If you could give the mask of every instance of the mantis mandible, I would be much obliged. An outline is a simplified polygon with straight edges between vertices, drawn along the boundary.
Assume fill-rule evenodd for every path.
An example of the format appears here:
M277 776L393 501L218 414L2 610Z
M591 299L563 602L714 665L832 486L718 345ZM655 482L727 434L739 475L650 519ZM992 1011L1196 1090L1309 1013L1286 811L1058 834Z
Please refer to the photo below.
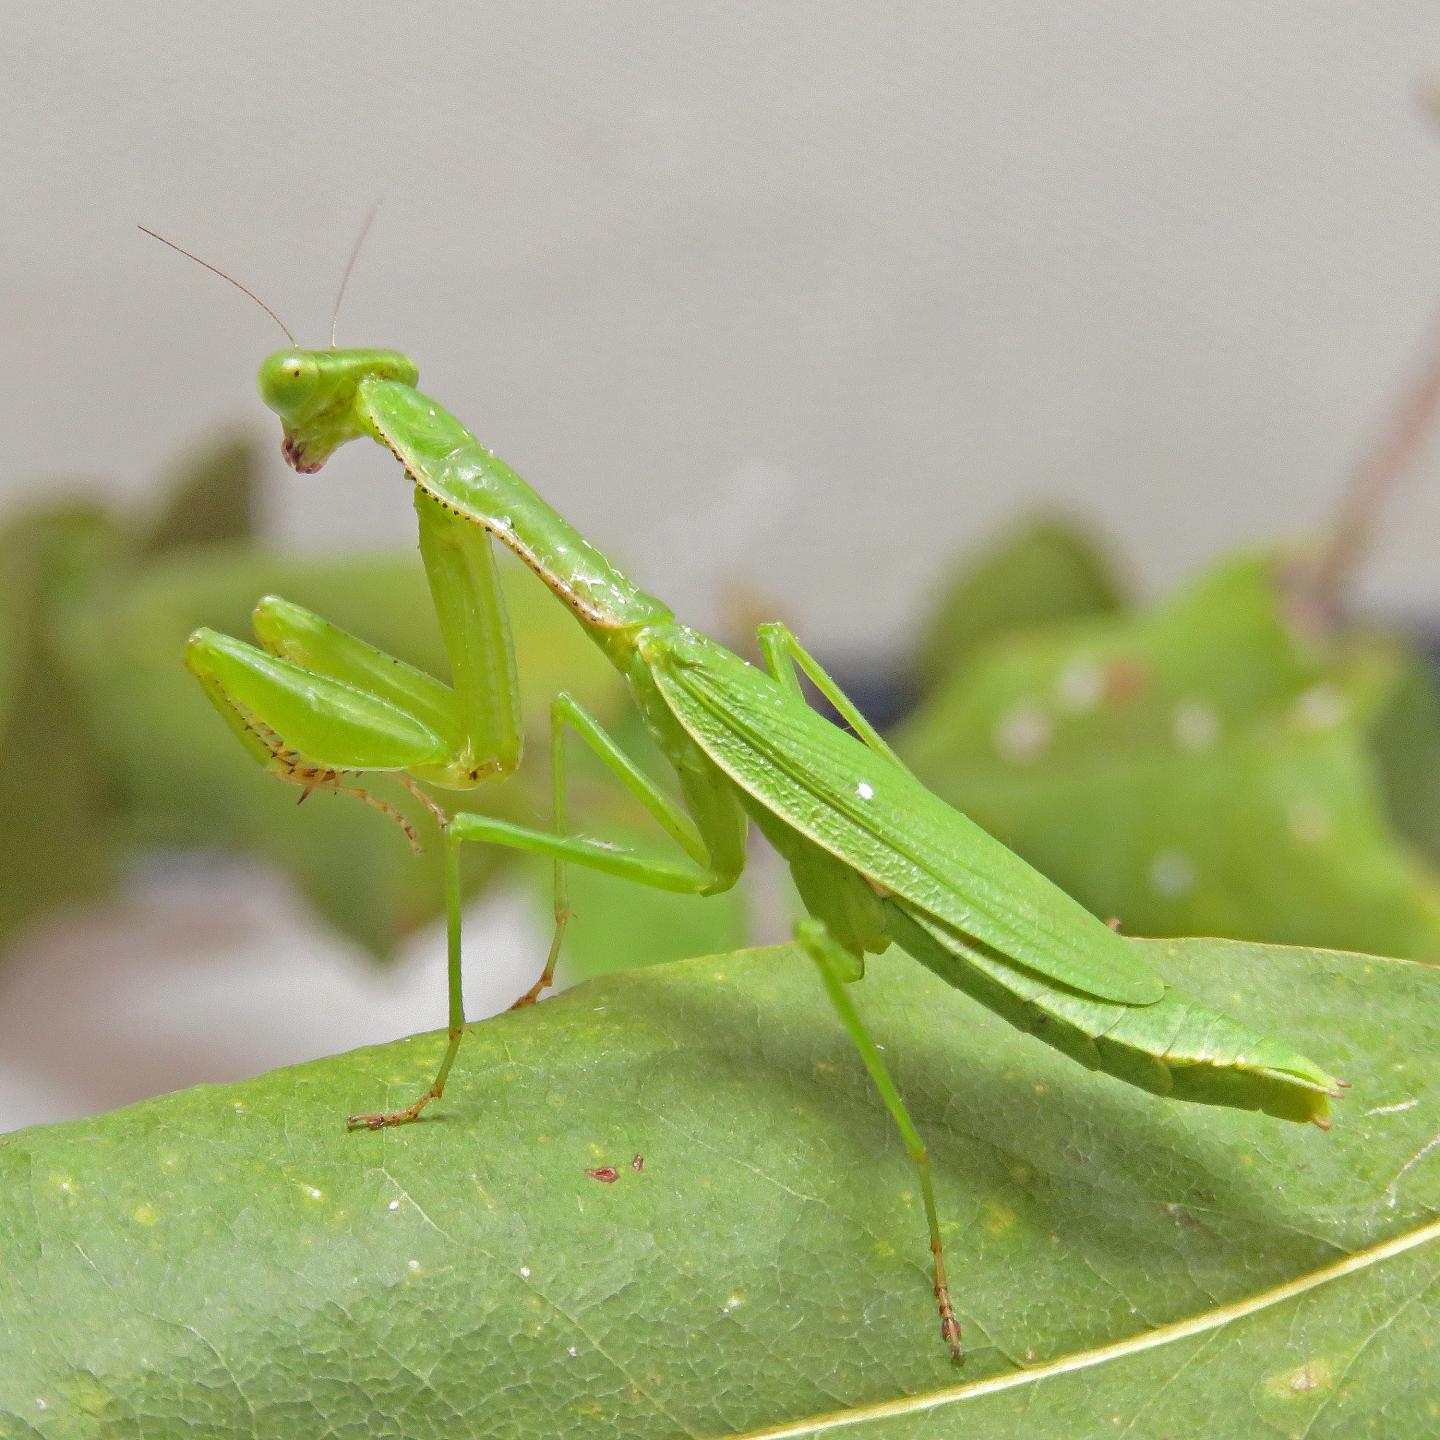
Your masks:
M299 473L318 471L343 443L368 436L395 454L413 484L422 556L452 673L447 686L293 604L267 596L254 612L259 648L204 628L190 638L186 661L242 742L272 774L303 789L351 792L411 828L398 811L353 781L365 773L395 776L435 812L446 849L449 1041L431 1086L404 1109L350 1116L350 1127L374 1129L413 1121L442 1094L464 1032L457 846L478 841L535 853L555 862L555 932L542 973L517 1006L534 1001L552 982L567 917L565 867L580 864L644 885L707 896L734 885L745 863L747 829L753 821L787 862L808 915L795 931L914 1161L923 1195L942 1338L958 1360L962 1336L949 1289L927 1149L849 993L867 956L895 944L949 983L1082 1064L1162 1096L1250 1109L1322 1126L1342 1083L1300 1054L1176 993L1127 940L916 780L829 675L783 624L760 627L761 669L677 620L661 601L639 589L447 411L417 389L418 367L396 350L307 350L294 345L265 358L257 378L262 399L282 420L284 457ZM654 782L576 699L560 693L550 710L553 829L532 828L464 810L447 815L418 786L460 791L505 779L522 760L516 670L490 542L509 547L564 604L623 677L651 735L676 776L679 799ZM566 731L574 732L674 842L671 860L570 831L566 809ZM837 711L848 732L809 707L800 685L802 673Z

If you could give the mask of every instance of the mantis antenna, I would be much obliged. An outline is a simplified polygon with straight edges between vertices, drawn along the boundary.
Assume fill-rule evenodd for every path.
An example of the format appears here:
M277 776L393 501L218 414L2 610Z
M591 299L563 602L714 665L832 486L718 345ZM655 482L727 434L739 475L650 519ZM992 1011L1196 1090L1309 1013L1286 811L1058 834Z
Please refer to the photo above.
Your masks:
M352 272L357 259L381 205L382 200L376 200L365 219L354 243L343 272L333 307L330 346L331 350L336 349L336 331L341 304Z
M261 308L279 327L292 345L298 347L298 343L289 329L270 306L263 301L258 295L236 279L217 267L156 232L143 225L138 225L139 230L223 279L242 292Z

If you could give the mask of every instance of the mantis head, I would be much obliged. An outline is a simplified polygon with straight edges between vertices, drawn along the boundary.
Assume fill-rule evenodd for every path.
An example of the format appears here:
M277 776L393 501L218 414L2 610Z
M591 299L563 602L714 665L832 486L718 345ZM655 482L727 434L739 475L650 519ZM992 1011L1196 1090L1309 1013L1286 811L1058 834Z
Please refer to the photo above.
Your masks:
M351 272L378 208L378 202L370 212L356 240L343 272L332 315L330 349L309 351L297 345L290 329L260 296L224 270L143 225L138 227L142 232L234 286L264 311L284 333L291 346L266 357L258 373L258 387L263 402L280 416L283 426L282 452L292 468L301 473L317 472L339 446L368 432L358 400L361 383L370 380L394 381L412 388L418 381L418 368L406 355L394 350L336 350L335 325Z
M292 468L301 473L317 472L340 445L368 433L356 396L364 380L387 380L413 387L418 379L418 368L405 354L389 350L309 350L293 347L270 354L260 366L257 383L262 401L281 418L283 427L282 453Z

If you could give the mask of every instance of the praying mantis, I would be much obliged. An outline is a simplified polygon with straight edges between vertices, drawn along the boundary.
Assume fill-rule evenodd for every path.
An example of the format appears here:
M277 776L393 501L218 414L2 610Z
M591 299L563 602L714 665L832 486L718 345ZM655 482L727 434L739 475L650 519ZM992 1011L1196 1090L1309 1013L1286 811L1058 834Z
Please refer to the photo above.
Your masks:
M794 930L914 1162L923 1198L942 1339L958 1361L963 1341L949 1287L927 1148L850 994L867 957L894 944L955 987L1083 1065L1157 1094L1328 1125L1328 1101L1343 1084L1304 1056L1176 993L1131 943L916 780L813 655L783 623L760 626L761 669L677 619L662 602L639 588L438 403L420 392L415 362L393 349L304 349L293 343L261 363L258 391L282 424L284 457L297 472L317 472L348 441L369 437L395 454L413 485L422 557L452 674L447 685L276 596L261 599L253 617L258 646L201 628L190 639L185 660L240 741L271 774L302 789L349 792L416 834L401 812L357 782L365 775L391 775L430 807L444 841L448 950L448 1043L431 1085L405 1108L349 1116L350 1127L372 1130L411 1122L443 1094L464 1030L457 847L467 842L497 844L546 857L554 863L555 931L541 975L516 1006L534 1002L552 982L568 915L565 868L576 863L653 888L710 896L737 883L752 822L787 862L807 914ZM564 605L625 680L647 730L674 774L679 798L656 782L575 698L560 693L550 707L551 829L440 807L421 786L458 792L505 780L522 761L516 666L495 569L494 541L513 551ZM567 734L573 733L651 816L675 847L668 859L572 830L567 819ZM804 675L849 727L834 724L806 702Z

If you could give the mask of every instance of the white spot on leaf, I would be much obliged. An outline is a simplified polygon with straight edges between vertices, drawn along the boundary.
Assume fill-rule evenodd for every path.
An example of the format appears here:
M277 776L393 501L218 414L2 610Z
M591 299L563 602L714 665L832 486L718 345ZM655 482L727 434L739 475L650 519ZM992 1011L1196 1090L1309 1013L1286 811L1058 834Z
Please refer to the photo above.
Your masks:
M1023 764L1037 759L1049 745L1053 731L1051 719L1040 706L1032 701L1021 701L1009 708L998 720L994 735L994 744L1002 758L1012 763Z
M1185 751L1198 752L1212 748L1218 740L1220 732L1220 717L1214 707L1202 701L1188 700L1180 702L1175 708L1172 721L1174 739L1177 746Z
M1182 897L1193 888L1196 878L1196 871L1193 861L1180 851L1166 850L1156 854L1152 860L1149 871L1149 882L1153 891L1163 897L1173 899Z
M1296 702L1294 710L1295 723L1302 729L1319 730L1331 728L1341 723L1346 717L1347 708L1345 696L1339 688L1328 682L1322 682L1303 692Z
M1080 658L1072 661L1059 675L1056 688L1061 705L1067 710L1078 713L1093 709L1102 699L1104 688L1104 674L1102 669L1094 660Z

